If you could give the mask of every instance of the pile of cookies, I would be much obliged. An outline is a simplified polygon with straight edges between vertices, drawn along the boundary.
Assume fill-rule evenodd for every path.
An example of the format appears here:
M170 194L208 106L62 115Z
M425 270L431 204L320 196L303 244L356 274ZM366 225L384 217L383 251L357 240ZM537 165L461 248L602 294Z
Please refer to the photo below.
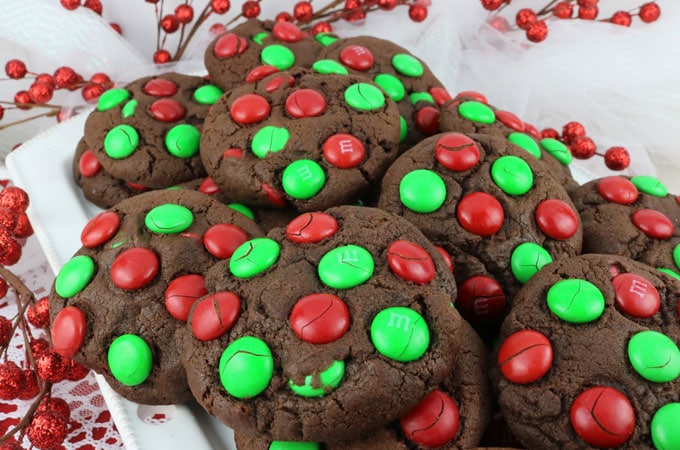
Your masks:
M73 160L73 177L87 199L104 209L82 229L82 247L57 275L50 298L52 340L56 351L98 371L124 397L145 404L181 403L192 398L234 430L238 449L400 449L502 447L541 449L564 448L680 448L676 425L680 419L680 201L653 177L608 176L579 186L570 175L571 152L561 141L546 137L512 113L492 106L479 92L463 92L453 98L419 58L391 42L372 37L339 38L330 34L309 35L291 23L251 20L217 37L205 51L208 78L171 73L147 77L104 93L86 123Z

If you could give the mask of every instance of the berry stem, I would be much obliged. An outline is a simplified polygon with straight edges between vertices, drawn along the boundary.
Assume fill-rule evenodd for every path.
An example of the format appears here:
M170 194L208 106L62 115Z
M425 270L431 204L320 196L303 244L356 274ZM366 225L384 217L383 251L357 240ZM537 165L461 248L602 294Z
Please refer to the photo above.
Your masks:
M179 44L175 55L173 59L176 61L179 61L193 37L202 24L208 19L212 11L211 10L210 2L208 2L201 13L196 21L190 30L185 41L182 43L182 37L180 37L180 46ZM184 28L182 28L182 33L184 32Z
M35 412L43 399L47 394L51 391L52 383L48 382L44 382L43 386L37 397L34 400L29 407L26 413L22 418L18 424L11 429L4 435L0 437L0 444L12 437L13 435L27 427L32 419Z
M0 266L0 277L4 278L9 285L15 292L18 306L17 319L13 324L10 335L13 336L19 326L23 329L25 324L24 319L26 311L31 304L35 304L35 298L33 294L21 280L9 270L2 266ZM0 349L1 353L6 353L9 347L9 344L7 347ZM25 303L20 300L22 299L26 299ZM26 346L30 343L25 342Z
M52 110L47 112L40 114L32 116L12 122L8 123L4 125L0 126L0 131L15 125L18 125L24 123L43 117L52 117L58 114L58 110ZM45 105L40 105L43 106Z

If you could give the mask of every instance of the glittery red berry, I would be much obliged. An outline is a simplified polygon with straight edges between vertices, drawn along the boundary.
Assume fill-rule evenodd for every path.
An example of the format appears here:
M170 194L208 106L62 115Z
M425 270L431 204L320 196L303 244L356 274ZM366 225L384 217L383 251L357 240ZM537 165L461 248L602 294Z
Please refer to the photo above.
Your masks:
M14 102L17 103L17 108L22 109L30 109L32 102L28 91L23 90L16 93L14 97Z
M646 23L654 22L659 18L660 14L660 7L654 2L651 2L644 4L640 7L639 16L642 21Z
M242 8L242 12L243 16L249 19L258 17L260 15L261 9L258 1L250 0L243 3Z
M594 20L598 16L599 10L597 6L582 6L578 8L578 18L586 20Z
M78 381L86 377L90 370L86 367L69 358L67 366L66 377L69 381Z
M119 24L115 23L109 23L109 25L116 33L121 34L122 34L122 30Z
M228 0L211 0L211 7L213 11L217 14L225 14L230 8L230 1Z
M224 24L218 23L212 24L209 30L211 35L214 36L218 36L226 32L226 28Z
M2 227L12 234L13 234L16 227L18 221L18 217L16 213L11 209L0 206L0 227Z
M16 441L13 436L8 439L0 443L0 450L24 450L23 446Z
M55 397L45 397L40 403L37 408L35 412L51 412L55 413L64 418L68 421L71 413L71 409L66 401L63 399Z
M531 24L537 21L537 15L532 9L528 8L523 8L517 12L515 21L517 26L522 29L527 30Z
M57 88L69 88L77 84L79 81L80 76L71 68L66 66L64 66L55 70L53 77Z
M22 238L27 238L33 234L33 229L31 225L27 215L24 213L22 213L17 216L17 223L14 230L14 237L21 239Z
M421 22L426 19L428 14L428 10L426 6L422 4L413 4L409 6L408 14L411 20L415 22Z
M631 14L626 11L618 11L614 13L610 19L611 23L621 26L627 27L631 26L632 18Z
M348 11L361 7L361 0L345 0L345 4L343 10Z
M0 364L0 399L5 400L12 400L18 397L19 393L23 388L25 384L25 380L23 371L17 364L12 361L8 361Z
M27 71L26 65L23 61L16 59L12 59L7 62L5 66L5 71L8 77L14 79L21 79L26 75Z
M577 137L584 136L586 135L586 131L584 127L581 123L575 121L571 121L564 125L562 130L562 134L563 138L565 144L569 144Z
M36 372L39 378L45 381L54 383L62 381L66 378L66 371L68 367L64 362L64 358L52 350L46 350L36 357Z
M88 8L95 12L97 14L101 16L103 11L103 6L100 0L85 0L83 6Z
M599 2L599 0L577 0L577 5L580 7L590 7L597 6L597 5Z
M102 95L105 90L104 86L100 84L94 83L87 83L82 87L81 94L84 100L90 103L94 102Z
M535 43L541 42L546 39L548 32L548 28L546 22L543 20L532 23L526 31L526 35L528 40Z
M30 341L30 347L34 357L36 357L49 350L51 345L45 339L41 338L37 338Z
M31 369L24 369L23 372L25 382L23 389L19 392L18 399L23 400L29 400L35 398L39 394L40 390L40 385L37 378L35 371Z
M39 300L33 305L29 306L27 313L27 318L29 322L33 325L38 328L44 328L48 327L50 322L49 309L49 297L44 297Z
M180 23L178 17L173 14L168 14L161 19L160 24L161 28L167 33L173 33L179 29Z
M388 11L393 9L395 8L397 4L397 0L378 0L378 5L380 9Z
M573 13L573 5L568 1L561 1L554 6L552 11L553 15L561 19L567 19L572 17Z
M106 74L102 72L97 72L91 76L90 81L93 83L105 85L111 83L111 81L110 77Z
M301 1L296 3L293 10L293 14L296 20L303 22L311 19L313 15L313 8L310 1Z
M21 256L22 252L20 244L12 237L8 231L4 229L0 229L0 264L8 266L17 263Z
M552 128L546 128L541 131L541 138L546 138L559 139L559 132L556 130Z
M81 1L79 0L60 0L61 5L66 9L69 10L74 10L77 8L81 5Z
M278 22L290 22L293 20L293 16L289 13L284 11L282 11L275 16L275 21Z
M481 3L484 9L491 11L497 10L502 4L504 0L481 0Z
M4 115L4 110L5 110L3 106L1 104L0 107L0 119L1 121Z
M14 186L7 186L0 193L0 207L8 208L18 214L25 212L29 204L29 198L27 193L22 188Z
M571 152L574 157L578 159L587 159L591 157L595 154L596 150L596 146L594 142L589 137L585 136L580 136L575 138L572 142L570 146Z
M175 11L175 15L181 24L188 24L193 20L194 14L194 10L192 6L187 4L181 4L176 7Z
M611 170L617 171L626 169L630 164L630 156L627 150L623 147L618 146L609 148L605 153L604 158L606 166Z
M36 447L40 449L51 449L63 443L67 433L67 420L55 412L49 411L36 413L26 429L26 433L31 443Z
M56 87L53 76L49 74L45 73L43 73L36 76L35 81L35 82L39 82L47 84L52 90Z
M153 58L154 63L159 64L164 64L170 62L172 58L170 54L167 50L163 49L159 49L154 53Z
M352 10L344 14L343 19L349 22L354 22L359 21L365 19L366 15L366 13L362 8L359 8Z
M4 347L8 345L11 339L12 335L12 322L4 316L0 316L0 347ZM7 285L6 280L2 279L4 286L5 293L2 297L7 294Z
M313 26L311 31L313 35L315 35L321 33L327 33L332 32L332 28L331 24L325 21L320 21L322 22L318 22Z

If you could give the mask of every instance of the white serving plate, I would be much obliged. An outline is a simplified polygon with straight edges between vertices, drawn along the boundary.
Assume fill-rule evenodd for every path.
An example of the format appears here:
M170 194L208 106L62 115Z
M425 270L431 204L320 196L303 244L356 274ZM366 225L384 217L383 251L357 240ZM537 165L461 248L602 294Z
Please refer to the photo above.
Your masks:
M83 125L88 115L86 111L46 131L27 142L7 156L6 164L16 185L23 188L29 194L30 204L27 213L41 246L54 273L58 273L63 264L81 247L80 232L88 220L101 210L85 199L72 177L71 166L75 148L83 133ZM195 401L180 405L154 406L141 405L128 401L113 391L101 376L97 376L100 387L127 450L163 449L168 450L236 450L232 430L209 415Z

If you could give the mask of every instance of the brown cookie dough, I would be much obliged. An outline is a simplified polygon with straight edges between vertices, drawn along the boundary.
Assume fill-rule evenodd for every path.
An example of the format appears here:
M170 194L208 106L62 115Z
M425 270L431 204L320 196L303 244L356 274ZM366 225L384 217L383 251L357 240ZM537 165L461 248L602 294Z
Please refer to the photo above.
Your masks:
M553 260L581 254L582 230L580 220L565 190L536 159L502 137L476 134L444 133L427 139L400 156L392 165L383 179L379 207L402 216L418 227L434 243L444 248L453 257L459 294L456 304L458 310L474 325L489 323L497 325L509 308L514 294L540 267Z
M85 227L81 235L83 246L60 270L50 295L51 332L55 350L102 374L116 392L133 401L146 404L168 404L181 402L191 398L174 339L175 330L184 326L192 302L205 293L204 274L215 263L230 256L234 248L248 239L262 235L260 229L250 220L206 195L190 190L164 190L148 192L124 201L94 217Z
M272 230L265 239L248 241L227 261L219 263L210 270L206 283L214 294L195 304L182 345L183 359L192 393L208 412L235 429L267 439L324 442L331 443L364 434L404 415L448 376L468 341L462 336L461 319L450 301L456 296L452 274L437 251L417 229L403 219L377 209L347 206L328 209L325 213L306 213L293 220L287 227ZM230 321L214 335L203 336L205 315L201 301L210 306L223 298L219 311L229 310Z
M622 176L612 176L589 181L570 194L582 218L584 230L583 253L603 253L621 255L667 271L680 279L680 196L670 195L664 184L655 177L647 176L626 177Z
M460 93L453 99L442 105L439 123L442 132L457 132L467 134L475 133L497 135L506 138L538 159L565 188L568 193L578 187L578 183L574 180L569 167L573 160L572 156L568 147L558 140L551 138L542 139L535 127L524 122L512 112L496 108L488 103L486 97L478 93L469 91Z
M109 89L99 98L97 108L87 117L84 134L87 144L106 171L115 177L143 186L154 188L162 188L206 176L199 154L199 145L202 125L211 104L215 102L222 92L205 78L172 73L141 78L122 88Z
M360 439L354 439L333 445L317 444L316 448L330 450L415 450L435 448L446 449L468 449L479 444L483 432L489 420L490 408L490 393L488 379L486 350L482 342L470 325L463 321L462 325L463 343L450 374L441 385L430 393L410 412L399 421L392 423L389 427L371 431L368 435ZM236 431L235 439L238 450L269 450L271 443L265 439Z
M208 45L204 55L205 64L213 82L226 91L239 86L245 82L254 81L274 72L289 69L294 66L301 67L310 67L323 47L315 38L300 30L295 24L288 22L262 21L250 19L216 38Z
M680 281L638 262L616 255L589 254L561 260L546 266L520 290L510 313L503 324L491 376L498 389L500 406L510 428L523 445L530 449L572 449L595 448L647 449L674 448L678 443L677 424L680 417L680 335L678 301L680 297Z
M382 176L396 156L399 136L399 116L396 104L369 80L358 76L320 75L302 69L272 75L256 83L243 85L227 93L212 107L206 120L201 143L201 156L208 173L219 187L236 201L253 207L278 208L290 207L299 211L314 211L337 205L354 203L369 187L378 185Z

